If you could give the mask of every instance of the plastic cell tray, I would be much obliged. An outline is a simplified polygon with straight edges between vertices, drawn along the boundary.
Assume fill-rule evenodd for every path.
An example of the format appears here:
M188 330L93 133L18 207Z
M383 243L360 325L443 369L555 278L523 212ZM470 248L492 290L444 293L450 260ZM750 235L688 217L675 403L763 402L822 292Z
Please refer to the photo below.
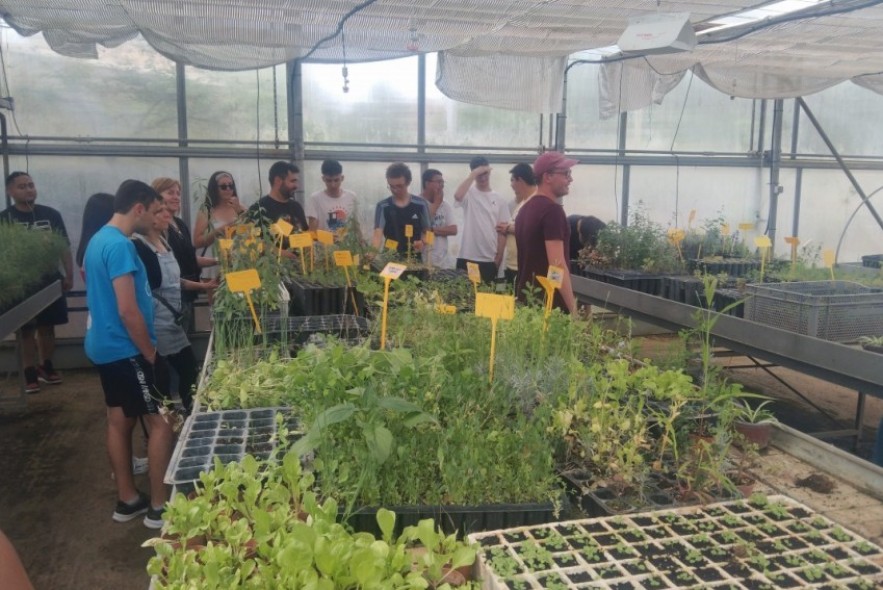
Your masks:
M367 336L370 331L370 323L365 317L345 314L332 314L334 315L300 316L268 319L265 323L265 330L267 334L280 334L286 330L290 338L296 339L316 334L325 334L334 335L344 339L353 339Z
M753 284L747 286L747 293L751 295L746 301L744 307L745 319L805 335L832 341L846 342L855 340L862 336L875 336L883 333L883 291L848 281L809 281L767 285Z
M179 485L191 483L199 479L199 473L212 469L215 456L223 463L239 462L247 453L259 459L269 458L277 443L277 432L276 413L282 413L289 433L289 442L293 442L301 433L299 421L292 413L292 408L257 408L245 410L230 410L193 414L186 421L171 459L165 478L167 484Z
M696 507L669 509L631 515L570 521L472 534L468 538L480 546L476 569L484 590L512 590L608 588L622 589L673 588L724 588L741 590L791 588L879 588L883 582L883 549L786 496L769 496L766 509L742 500Z

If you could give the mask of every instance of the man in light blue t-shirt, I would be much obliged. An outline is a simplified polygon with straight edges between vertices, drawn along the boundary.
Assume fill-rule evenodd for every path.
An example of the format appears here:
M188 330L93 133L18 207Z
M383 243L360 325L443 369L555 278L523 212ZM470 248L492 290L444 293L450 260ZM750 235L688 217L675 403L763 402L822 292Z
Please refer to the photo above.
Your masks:
M153 303L145 268L129 238L134 232L145 233L163 209L161 197L146 183L128 179L121 184L114 198L114 214L110 221L91 238L84 256L84 268L89 312L85 342L86 354L98 368L107 407L108 449L118 493L118 500L112 519L118 522L127 522L145 513L144 523L148 528L161 529L163 508L168 496L163 479L171 454L173 438L172 428L161 411L163 401L168 400L168 370L164 359L157 354L153 320ZM132 469L132 432L139 417L143 418L149 430L148 446L150 498L136 489Z

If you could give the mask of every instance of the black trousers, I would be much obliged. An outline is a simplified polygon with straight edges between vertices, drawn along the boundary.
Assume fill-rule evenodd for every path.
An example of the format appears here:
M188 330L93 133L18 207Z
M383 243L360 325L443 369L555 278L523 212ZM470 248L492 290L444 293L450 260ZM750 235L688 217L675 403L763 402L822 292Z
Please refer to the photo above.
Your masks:
M169 364L174 368L178 375L179 381L179 385L178 389L182 404L188 414L191 412L193 403L193 389L197 382L199 368L191 346L189 346L176 353L165 357Z

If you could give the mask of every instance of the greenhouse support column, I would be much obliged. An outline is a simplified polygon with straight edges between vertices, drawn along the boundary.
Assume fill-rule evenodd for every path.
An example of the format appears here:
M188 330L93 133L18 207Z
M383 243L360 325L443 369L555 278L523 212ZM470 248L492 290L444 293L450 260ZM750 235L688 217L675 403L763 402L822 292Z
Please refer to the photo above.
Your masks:
M8 139L8 134L7 121L4 113L0 113L0 141L2 141L3 174L5 179L10 174L9 170ZM12 200L8 193L6 195L6 204L7 208L12 206Z
M800 209L802 194L802 177L803 167L799 166L796 170L795 180L794 205L791 236L799 237L799 231ZM799 131L800 107L795 99L792 123L791 146L790 160L796 160L797 155Z
M623 227L628 225L629 202L630 180L630 164L624 164L622 168L622 193L620 219L620 223ZM625 157L627 130L627 112L623 111L620 115L620 122L617 158Z
M189 173L189 159L186 155L188 144L188 136L185 69L184 63L176 62L176 84L177 106L178 142L182 154L179 158L179 181L181 185L181 217L192 227L190 190Z
M426 54L420 53L418 57L417 120L417 149L419 154L425 154L426 149ZM428 164L425 160L420 163L422 173L428 168Z
M566 148L566 130L567 108L567 92L569 67L566 67L563 79L563 87L561 107L561 111L556 116L556 139L555 150L563 154Z
M803 99L799 97L796 100L806 115L811 124L812 124L832 154L871 214L877 222L883 229L883 220L871 203L868 197L835 147Z
M783 121L783 113L784 99L776 99L774 102L772 132L770 155L770 166L769 187L770 201L767 228L767 234L772 244L769 255L774 256L776 242L778 202L779 194L783 191L779 183L781 159L781 145Z
M298 60L293 60L286 63L286 71L288 83L287 92L287 99L289 146L291 153L289 158L303 171L305 153L304 140L302 78L302 63ZM297 200L303 204L303 189L299 188L297 192Z

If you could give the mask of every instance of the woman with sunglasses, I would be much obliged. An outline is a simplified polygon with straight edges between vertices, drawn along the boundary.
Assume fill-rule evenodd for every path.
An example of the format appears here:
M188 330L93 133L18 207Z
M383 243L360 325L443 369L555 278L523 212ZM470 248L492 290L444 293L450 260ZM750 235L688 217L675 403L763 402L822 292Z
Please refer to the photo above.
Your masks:
M208 182L205 203L199 212L194 226L193 243L200 255L206 257L217 258L214 244L217 239L224 237L225 228L235 222L243 210L239 200L235 183L231 174L225 171L217 171L211 175ZM218 266L203 269L203 278L213 279L219 275Z

